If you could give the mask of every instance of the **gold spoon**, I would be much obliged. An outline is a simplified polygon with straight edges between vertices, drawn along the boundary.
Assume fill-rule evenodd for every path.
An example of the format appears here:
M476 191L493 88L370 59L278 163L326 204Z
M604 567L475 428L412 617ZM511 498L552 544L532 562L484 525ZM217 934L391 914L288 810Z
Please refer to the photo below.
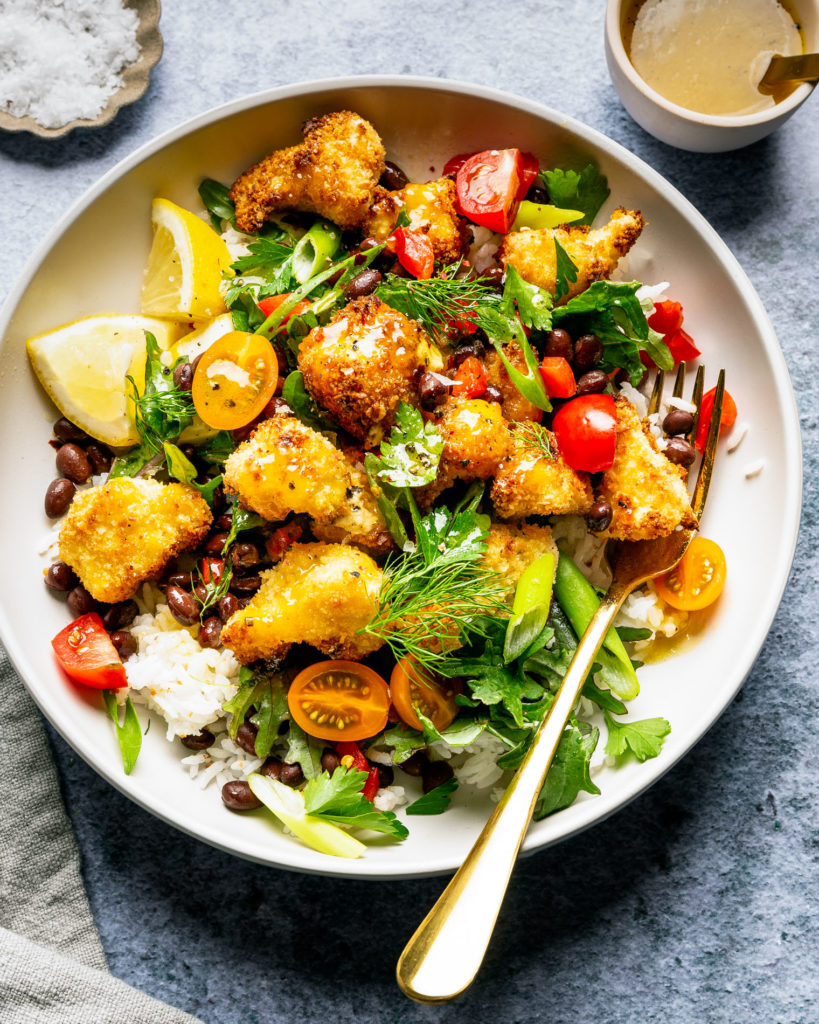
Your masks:
M763 93L784 85L819 80L819 53L810 53L791 56L774 55L771 60L760 82L758 87Z

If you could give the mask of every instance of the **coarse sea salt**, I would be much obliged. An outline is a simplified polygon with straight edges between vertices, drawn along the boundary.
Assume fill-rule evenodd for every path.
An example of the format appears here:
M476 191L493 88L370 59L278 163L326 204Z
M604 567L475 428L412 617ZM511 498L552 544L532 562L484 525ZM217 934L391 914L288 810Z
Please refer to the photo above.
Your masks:
M137 41L138 15L134 10L125 8L120 0L1 0L0 5L0 97L7 113L19 117L30 116L45 128L57 128L76 119L93 119L103 110L109 99L122 85L122 71L137 60L141 49Z

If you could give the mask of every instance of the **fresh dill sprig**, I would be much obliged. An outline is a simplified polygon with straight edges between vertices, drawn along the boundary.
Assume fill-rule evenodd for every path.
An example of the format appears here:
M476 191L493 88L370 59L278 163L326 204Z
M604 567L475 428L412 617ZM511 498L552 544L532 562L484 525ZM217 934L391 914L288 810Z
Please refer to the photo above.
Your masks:
M481 327L482 309L489 305L495 308L499 303L499 296L492 286L481 279L457 277L462 263L458 262L444 268L439 276L423 280L408 279L388 274L377 290L377 295L390 306L408 317L421 323L433 337L443 338L453 322L472 323Z
M531 452L539 458L552 461L557 457L551 444L551 436L549 431L540 424L533 421L526 421L518 426L515 435L520 446L525 450Z
M198 578L196 582L191 572L191 581L192 587L198 582L205 586L205 592L200 611L200 622L204 621L205 616L209 609L217 604L228 593L233 572L230 562L225 560L223 564L223 572L217 584L211 578L210 582L205 583L203 575L199 566L195 567Z
M130 400L133 404L133 410L136 429L143 443L157 453L162 450L163 442L169 439L168 432L160 428L160 424L177 424L184 421L184 426L192 421L193 407L189 392L174 387L169 390L140 394L133 378L129 375L126 379L131 389ZM174 439L182 431L177 431L171 435Z

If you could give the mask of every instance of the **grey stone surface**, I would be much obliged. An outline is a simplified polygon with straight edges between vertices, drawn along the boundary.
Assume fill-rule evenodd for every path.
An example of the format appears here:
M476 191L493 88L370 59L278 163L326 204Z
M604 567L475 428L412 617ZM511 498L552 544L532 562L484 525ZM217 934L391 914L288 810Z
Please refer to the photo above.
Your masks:
M817 550L817 372L819 243L819 101L815 97L775 136L739 153L708 157L681 153L656 142L631 122L610 86L602 53L603 0L452 3L308 0L236 6L210 0L166 3L161 26L166 48L146 96L103 130L49 143L26 136L0 137L4 237L0 252L0 295L8 291L24 258L71 202L104 171L152 135L220 102L270 86L315 77L372 72L415 73L470 80L541 100L604 131L662 172L701 210L725 239L751 277L776 326L796 388L804 434L806 478L802 533L790 585L765 647L737 700L693 752L655 787L605 824L520 864L479 984L459 1003L443 1008L415 1006L400 996L392 976L403 943L441 889L441 880L365 883L293 875L244 863L180 834L124 800L51 733L67 805L78 835L91 902L113 973L211 1024L356 1020L397 1024L496 1020L500 1022L747 1022L807 1024L817 1021L818 893L816 614Z

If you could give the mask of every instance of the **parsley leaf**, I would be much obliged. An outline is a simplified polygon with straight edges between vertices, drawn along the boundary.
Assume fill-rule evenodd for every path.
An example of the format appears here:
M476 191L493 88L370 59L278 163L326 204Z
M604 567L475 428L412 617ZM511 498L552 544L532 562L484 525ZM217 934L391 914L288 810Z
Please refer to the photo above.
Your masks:
M132 392L129 398L134 407L135 424L144 445L152 447L154 452L159 452L165 440L174 440L193 422L194 408L190 392L181 390L174 385L172 369L163 365L159 346L153 334L146 331L146 360L144 389L140 395L133 377L127 377Z
M459 786L456 778L450 778L416 800L407 806L405 810L407 815L433 815L442 813L449 807L452 796Z
M603 711L609 732L605 753L619 757L630 751L641 763L659 755L664 739L671 731L671 725L666 719L658 717L631 722L619 722L611 717L608 711Z
M580 172L559 169L545 170L540 175L548 191L552 204L563 209L581 210L585 215L580 224L591 225L596 215L610 194L607 179L593 164L589 164Z
M325 771L311 779L304 788L303 793L306 813L324 818L337 824L379 832L398 840L405 839L409 831L396 817L394 813L377 811L372 802L360 795L368 777L368 772L338 766L331 776Z
M579 722L572 716L561 738L553 761L535 806L533 819L538 820L573 803L579 793L583 791L599 795L600 789L590 779L590 760L598 742L599 730Z
M378 481L396 487L419 487L427 485L435 480L443 447L443 438L433 422L425 422L420 411L402 400L396 411L395 422L388 441L383 442L380 449L379 467L375 475Z
M268 238L258 238L248 245L248 254L234 261L232 268L236 275L260 277L264 280L266 287L274 286L277 291L286 291L290 286L293 279L292 267L289 263L294 251L293 247L279 240Z
M548 331L552 324L552 297L548 291L525 280L513 264L508 264L506 268L506 279L501 306L507 316L513 317L516 308L521 321L525 327Z
M554 298L556 304L563 297L569 294L570 284L576 282L578 274L578 269L555 235L554 239L556 262L556 280Z

